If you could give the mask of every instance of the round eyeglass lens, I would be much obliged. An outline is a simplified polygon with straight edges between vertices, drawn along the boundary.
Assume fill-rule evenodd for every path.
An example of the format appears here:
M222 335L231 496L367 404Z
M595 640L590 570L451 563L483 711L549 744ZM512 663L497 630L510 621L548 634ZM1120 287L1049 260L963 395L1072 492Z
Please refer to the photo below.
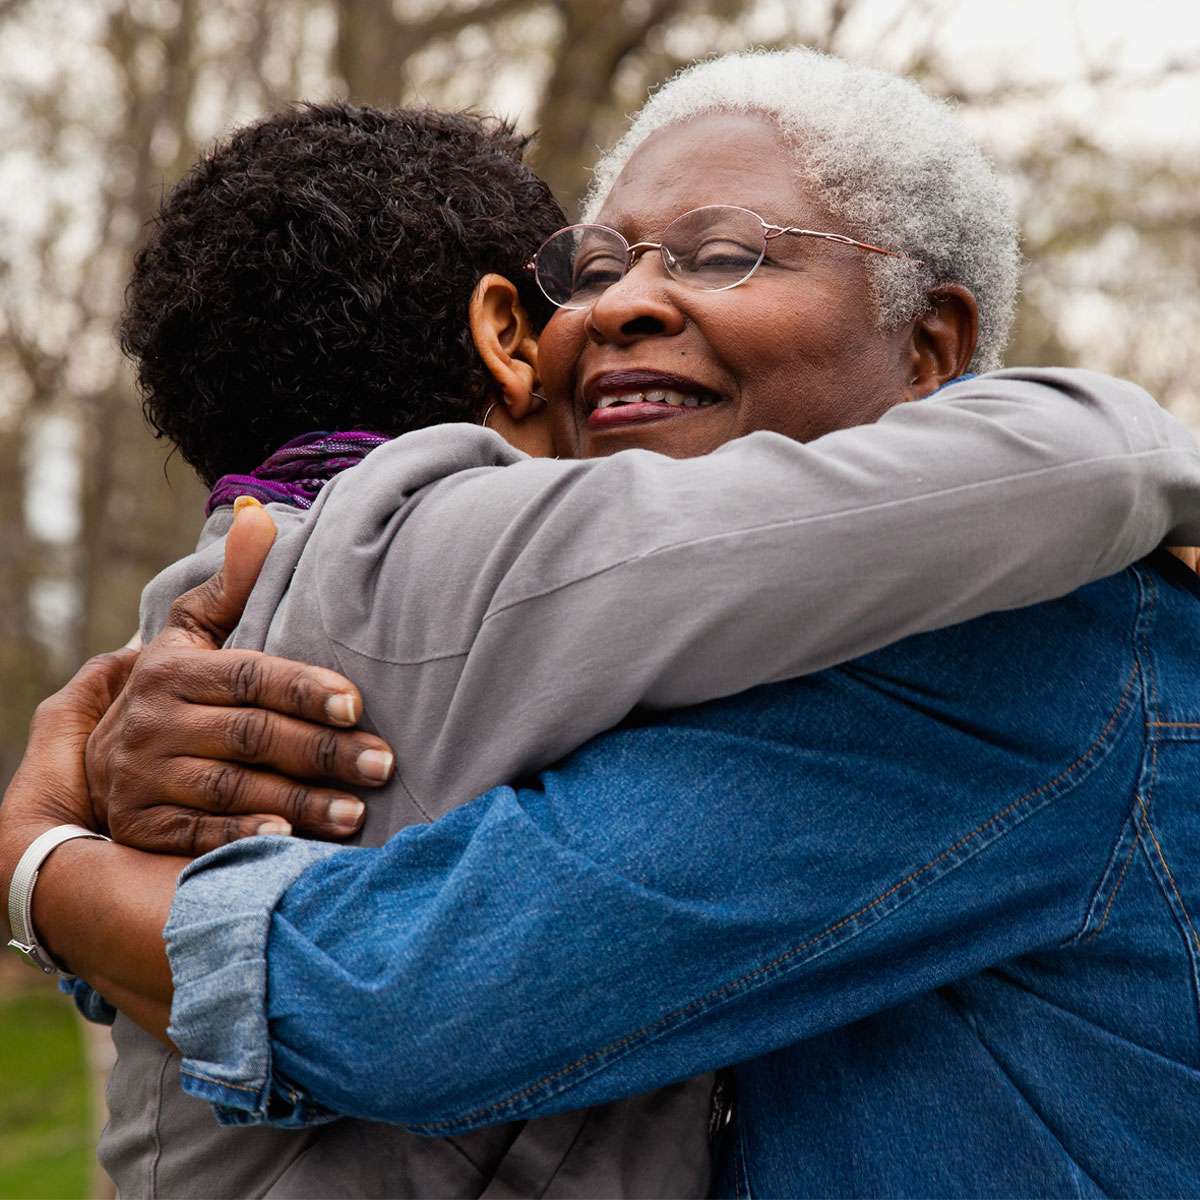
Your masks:
M592 304L608 286L622 278L628 263L628 245L618 233L604 226L582 224L563 229L547 240L536 255L536 278L544 293L557 306L568 308L584 308Z
M763 260L766 244L763 223L754 213L738 207L716 205L699 208L683 214L668 227L662 238L663 259L668 271L682 282L704 290L721 290L742 284Z

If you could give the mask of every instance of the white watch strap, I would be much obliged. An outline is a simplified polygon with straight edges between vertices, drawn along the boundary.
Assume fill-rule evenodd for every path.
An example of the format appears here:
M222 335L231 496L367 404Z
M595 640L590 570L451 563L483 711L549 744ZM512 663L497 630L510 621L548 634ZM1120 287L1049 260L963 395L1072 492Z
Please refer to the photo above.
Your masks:
M103 835L78 825L61 825L47 831L35 839L21 857L12 877L8 903L8 917L13 936L7 945L22 955L29 963L47 974L55 974L59 968L38 943L32 922L31 908L34 890L41 866L52 851L65 842L78 838L85 838L112 841Z

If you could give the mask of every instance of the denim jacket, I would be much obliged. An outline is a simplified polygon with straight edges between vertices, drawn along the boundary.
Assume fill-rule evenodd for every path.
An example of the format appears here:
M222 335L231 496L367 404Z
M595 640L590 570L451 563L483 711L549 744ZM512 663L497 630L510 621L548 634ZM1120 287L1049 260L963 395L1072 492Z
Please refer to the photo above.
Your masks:
M928 633L811 677L675 713L641 713L520 788L497 788L432 825L404 830L381 849L339 849L259 838L209 855L186 872L167 933L177 989L172 1029L185 1054L184 1085L240 1121L302 1123L345 1112L435 1135L595 1104L735 1062L736 1116L723 1137L722 1194L776 1196L1200 1195L1200 811L1195 800L1200 764L1200 586L1168 555L1053 602Z
M678 462L638 451L589 462L531 462L477 426L446 426L395 439L329 485L308 514L279 511L281 531L233 643L337 668L357 680L365 698L367 722L397 750L398 775L370 800L362 844L379 845L404 826L432 821L495 783L534 771L620 720L639 702L656 708L692 704L827 666L910 633L1061 592L1128 564L1181 524L1197 527L1200 471L1192 438L1139 389L1086 371L1004 371L955 385L919 405L902 405L873 426L843 430L807 446L760 432L704 458ZM580 1130L566 1120L437 1145L394 1130L351 1126L230 1138L213 1126L207 1106L179 1093L179 1060L122 1017L113 1028L119 1052L100 1158L124 1195L297 1195L345 1183L348 1159L364 1164L347 1186L361 1194L477 1194L489 1178L553 1179L557 1195L702 1191L706 1161L703 1126L711 1085L703 1083L589 1114ZM164 572L144 593L143 633L154 633L176 595L209 574L219 557L227 511L213 515L201 551ZM672 1152L635 1167L634 1155L653 1136ZM617 1174L587 1174L589 1161Z

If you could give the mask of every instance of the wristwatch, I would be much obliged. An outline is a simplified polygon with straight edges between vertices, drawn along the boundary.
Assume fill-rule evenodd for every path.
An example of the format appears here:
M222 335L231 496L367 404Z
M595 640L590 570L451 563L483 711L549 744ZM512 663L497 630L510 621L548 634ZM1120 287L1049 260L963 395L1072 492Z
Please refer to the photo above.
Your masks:
M108 837L81 826L73 825L61 825L48 830L35 839L23 854L12 876L8 904L8 917L13 936L7 945L14 950L31 966L47 974L57 974L60 968L39 944L33 927L31 911L34 888L42 865L51 852L64 842L78 838L85 838L112 841Z

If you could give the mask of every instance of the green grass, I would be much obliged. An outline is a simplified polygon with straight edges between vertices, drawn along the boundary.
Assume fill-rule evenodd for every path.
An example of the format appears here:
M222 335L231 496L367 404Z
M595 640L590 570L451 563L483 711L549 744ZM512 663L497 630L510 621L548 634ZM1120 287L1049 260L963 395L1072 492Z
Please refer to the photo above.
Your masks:
M86 1196L90 1185L92 1157L88 1086L82 1041L73 1010L63 997L41 989L0 998L0 1200L77 1200Z

